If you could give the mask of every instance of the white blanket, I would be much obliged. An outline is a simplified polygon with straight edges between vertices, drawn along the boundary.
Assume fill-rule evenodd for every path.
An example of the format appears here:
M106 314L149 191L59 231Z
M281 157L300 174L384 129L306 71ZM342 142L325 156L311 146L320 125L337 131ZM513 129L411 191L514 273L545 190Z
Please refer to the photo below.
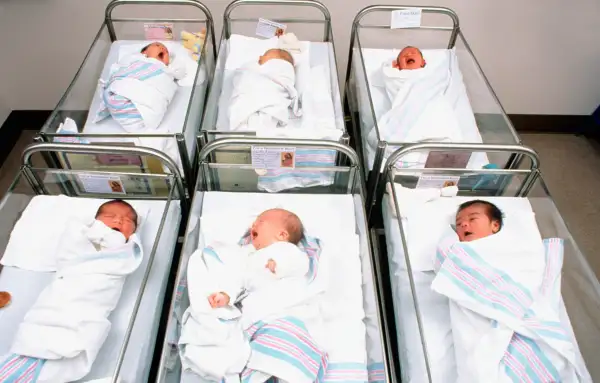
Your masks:
M273 59L261 65L256 62L250 62L235 71L233 82L233 89L228 109L230 130L257 131L264 128L274 128L287 125L291 115L298 118L302 114L299 105L298 93L294 87L295 79L295 74L293 65L281 59Z
M562 260L546 260L543 242L531 243L503 230L494 235L470 242L459 242L455 232L449 227L448 232L438 247L436 258L436 276L432 284L432 289L450 299L450 310L459 382L496 382L519 381L546 382L580 382L587 373L577 361L577 351L568 328L560 319L560 276Z
M58 269L54 281L44 289L25 317L15 336L11 352L18 355L45 360L38 382L72 381L83 378L89 371L111 327L108 317L117 305L126 277L138 268L142 260L142 249L138 237L134 234L126 244L123 235L112 230L99 221L94 221L86 224L72 220L64 233L58 253Z
M392 107L379 119L377 123L381 140L392 142L460 142L465 140L455 112L455 108L461 94L462 76L458 67L458 60L452 49L444 53L444 58L417 70L399 70L391 67L391 63L383 63L378 81L372 85L384 87ZM409 154L398 161L397 166L405 168L423 167L428 157L427 152ZM378 139L376 131L373 127L367 137L368 145L375 151ZM389 146L386 150L385 159L398 148Z
M166 134L170 132L168 127L159 127L178 88L176 80L184 77L186 73L186 67L174 65L167 66L155 59L146 57L138 53L127 56L111 67L111 75L107 81L99 80L99 89L102 99L93 122L97 123L110 116L119 123L128 133L144 134ZM145 146L153 147L154 140L141 138L150 142L141 142Z

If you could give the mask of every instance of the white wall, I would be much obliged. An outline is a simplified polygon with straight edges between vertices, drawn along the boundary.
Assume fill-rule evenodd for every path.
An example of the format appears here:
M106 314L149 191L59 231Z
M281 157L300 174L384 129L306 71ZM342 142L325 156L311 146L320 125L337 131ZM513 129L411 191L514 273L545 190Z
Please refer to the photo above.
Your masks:
M463 32L508 113L555 114L590 114L600 102L600 46L596 32L600 21L600 2L596 0L531 0L527 1L509 0L500 1L484 0L410 0L411 5L437 5L450 7L459 14ZM4 99L10 109L52 109L59 100L81 62L103 19L103 10L109 0L4 0L1 8L0 43L4 56L0 62L0 100ZM322 0L332 13L340 77L344 79L352 18L360 8L373 3L369 0ZM223 10L228 0L206 0L216 22L217 36L221 30Z

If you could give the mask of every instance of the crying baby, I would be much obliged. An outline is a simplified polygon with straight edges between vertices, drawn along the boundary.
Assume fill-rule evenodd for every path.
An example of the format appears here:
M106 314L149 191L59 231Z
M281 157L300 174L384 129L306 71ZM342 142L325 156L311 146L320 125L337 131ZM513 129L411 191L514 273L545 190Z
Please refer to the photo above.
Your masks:
M97 211L95 218L96 220L101 222L109 228L120 233L124 236L126 241L136 232L138 216L134 208L128 203L119 199L115 199L102 204Z

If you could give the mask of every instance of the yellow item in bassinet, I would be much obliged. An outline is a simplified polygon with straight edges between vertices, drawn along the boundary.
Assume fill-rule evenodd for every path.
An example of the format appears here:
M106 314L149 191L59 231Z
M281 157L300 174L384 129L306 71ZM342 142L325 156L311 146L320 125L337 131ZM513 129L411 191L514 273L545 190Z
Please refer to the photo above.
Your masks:
M183 45L186 49L190 50L192 54L192 58L196 61L198 61L200 57L202 50L203 45L206 37L206 28L203 28L201 32L197 33L193 33L185 31L181 31L181 37Z

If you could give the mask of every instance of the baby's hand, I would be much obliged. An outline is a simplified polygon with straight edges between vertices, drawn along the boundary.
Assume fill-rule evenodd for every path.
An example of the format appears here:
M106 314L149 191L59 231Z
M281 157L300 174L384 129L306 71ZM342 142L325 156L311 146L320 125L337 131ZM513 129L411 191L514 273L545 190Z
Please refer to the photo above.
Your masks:
M223 307L229 304L230 300L229 296L227 294L220 292L216 293L212 293L208 298L209 303L212 308L218 308Z
M275 273L276 266L276 262L272 259L269 259L265 267L269 269L272 273Z

